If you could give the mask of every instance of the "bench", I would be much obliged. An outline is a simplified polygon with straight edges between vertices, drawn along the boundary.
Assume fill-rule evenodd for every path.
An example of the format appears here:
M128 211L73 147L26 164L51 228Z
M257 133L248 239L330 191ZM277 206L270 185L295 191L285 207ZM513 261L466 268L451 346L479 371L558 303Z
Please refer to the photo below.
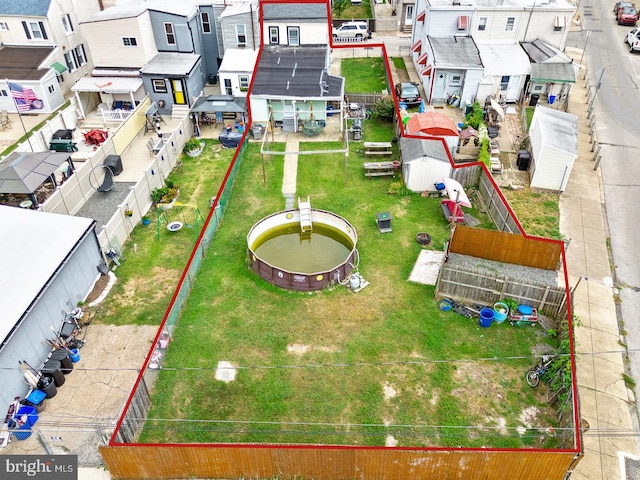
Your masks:
M452 203L452 206L455 205L455 202L448 200L442 200L441 205L446 221L450 222L454 221L453 215L449 206L449 203ZM458 209L457 217L455 220L456 223L464 223L464 214L459 206Z
M393 161L387 161L383 162L365 162L364 165L365 172L365 176L369 177L382 176L394 176L396 168Z

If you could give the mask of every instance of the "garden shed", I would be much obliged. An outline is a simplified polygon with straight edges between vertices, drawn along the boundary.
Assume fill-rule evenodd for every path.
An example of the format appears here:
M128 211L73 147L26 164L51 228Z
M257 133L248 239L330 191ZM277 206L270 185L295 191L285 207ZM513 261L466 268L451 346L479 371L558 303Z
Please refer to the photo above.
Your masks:
M428 138L422 139L403 137L400 140L400 150L402 162L402 169L403 177L406 187L415 192L436 191L435 184L441 181L443 177L451 176L452 166L443 140L439 138Z
M459 133L458 128L452 119L442 112L432 110L416 114L409 118L406 124L406 133L412 135L423 135L444 138L450 152L454 152L458 145L459 141Z
M0 221L3 226L3 233L0 237L0 303L3 307L0 329L0 368L3 372L3 387L0 391L0 407L6 411L15 396L25 396L28 388L24 382L18 361L25 361L37 369L47 357L51 347L45 341L54 337L51 327L59 331L63 321L62 310L69 311L87 297L100 274L97 268L103 258L94 227L95 221L91 219L50 213L8 206L0 206Z
M537 106L534 113L529 134L532 153L532 160L530 176L531 180L531 187L540 188L564 192L572 169L578 154L578 119L576 115L542 106Z

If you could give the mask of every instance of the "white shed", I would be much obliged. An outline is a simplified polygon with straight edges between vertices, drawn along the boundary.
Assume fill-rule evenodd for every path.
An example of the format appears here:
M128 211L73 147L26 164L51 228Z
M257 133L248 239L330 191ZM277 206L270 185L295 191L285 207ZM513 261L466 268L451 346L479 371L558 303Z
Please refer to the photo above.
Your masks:
M400 139L400 151L402 162L403 179L407 188L414 192L435 191L435 184L440 182L443 177L448 177L451 175L452 167L443 139L439 138L426 138L422 139L402 137Z
M578 116L538 105L535 110L529 132L532 154L532 159L530 176L531 180L531 187L540 188L564 192L572 169L578 154Z

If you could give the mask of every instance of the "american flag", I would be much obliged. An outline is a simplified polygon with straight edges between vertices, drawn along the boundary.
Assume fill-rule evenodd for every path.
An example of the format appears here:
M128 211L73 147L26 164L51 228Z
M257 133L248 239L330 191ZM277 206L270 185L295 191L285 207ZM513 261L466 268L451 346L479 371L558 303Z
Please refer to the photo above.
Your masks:
M9 88L16 104L16 106L19 112L27 112L31 110L41 110L44 106L42 100L37 97L33 89L23 87L16 83L9 82Z

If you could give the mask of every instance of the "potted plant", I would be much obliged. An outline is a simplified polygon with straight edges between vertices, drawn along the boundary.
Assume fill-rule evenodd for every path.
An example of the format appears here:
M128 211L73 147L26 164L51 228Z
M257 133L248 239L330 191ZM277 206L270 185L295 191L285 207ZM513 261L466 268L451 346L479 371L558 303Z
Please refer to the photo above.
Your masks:
M128 208L124 210L124 215L127 217L132 217L133 215L133 210L132 210Z
M144 215L141 219L142 224L145 225L149 225L151 222L151 220L149 216L148 215Z
M187 155L191 157L195 157L199 156L202 152L205 146L205 142L192 136L185 144L183 148L183 152Z
M175 202L179 194L179 189L173 182L166 178L165 183L165 187L157 188L151 191L151 198L153 202L157 205L161 205L166 206Z

